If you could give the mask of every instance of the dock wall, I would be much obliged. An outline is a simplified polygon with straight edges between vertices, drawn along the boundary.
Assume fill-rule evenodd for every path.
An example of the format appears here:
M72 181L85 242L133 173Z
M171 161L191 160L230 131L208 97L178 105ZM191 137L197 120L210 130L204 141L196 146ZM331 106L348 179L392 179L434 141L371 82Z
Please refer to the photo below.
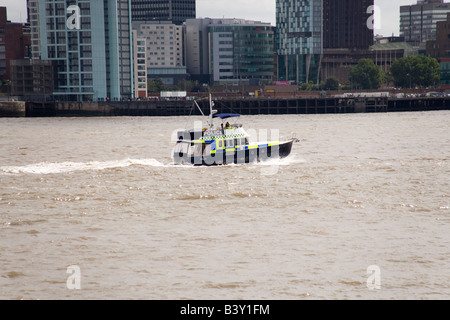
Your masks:
M26 103L22 101L0 101L0 117L22 117L26 116Z
M287 99L265 98L258 98L236 99L232 98L216 99L214 108L220 112L232 112L244 115L271 114L313 114L346 113L387 112L450 110L450 97L424 98L412 98L400 99L383 97L379 98L343 98L331 97L311 98L293 98ZM171 101L157 100L147 101L99 102L20 102L0 101L0 117L15 117L19 116L34 117L73 117L88 116L103 117L116 116L176 116L201 115L191 100L175 100ZM205 114L209 114L209 101L205 99L197 102Z

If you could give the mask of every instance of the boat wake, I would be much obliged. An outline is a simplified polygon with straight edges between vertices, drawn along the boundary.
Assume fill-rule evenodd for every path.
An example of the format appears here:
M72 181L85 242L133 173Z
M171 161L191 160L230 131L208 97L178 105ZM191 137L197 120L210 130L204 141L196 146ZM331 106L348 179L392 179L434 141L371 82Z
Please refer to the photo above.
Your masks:
M254 164L258 166L284 166L288 166L299 163L304 163L307 161L304 159L300 158L293 154L290 155L284 158L270 158L267 160L255 163Z
M36 175L45 174L69 173L77 171L98 171L108 169L123 168L133 166L140 166L161 167L165 166L164 164L155 159L125 159L123 160L97 161L83 162L45 162L21 166L4 166L0 167L0 174L38 174Z

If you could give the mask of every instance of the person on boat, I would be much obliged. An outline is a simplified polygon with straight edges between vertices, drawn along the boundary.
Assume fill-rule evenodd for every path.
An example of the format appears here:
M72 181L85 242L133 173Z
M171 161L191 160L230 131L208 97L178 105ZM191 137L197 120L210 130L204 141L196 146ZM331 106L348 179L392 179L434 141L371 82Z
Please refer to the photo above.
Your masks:
M226 125L226 129L231 129L229 122L227 122Z

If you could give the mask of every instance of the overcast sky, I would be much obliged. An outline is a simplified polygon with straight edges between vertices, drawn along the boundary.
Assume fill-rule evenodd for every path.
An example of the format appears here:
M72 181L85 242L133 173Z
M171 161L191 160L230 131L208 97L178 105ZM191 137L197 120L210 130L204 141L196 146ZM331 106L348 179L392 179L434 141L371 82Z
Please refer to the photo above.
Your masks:
M224 18L240 18L265 22L269 22L275 25L275 6L276 0L197 0L197 17ZM380 34L385 36L389 36L393 34L399 35L399 7L402 5L416 4L417 0L375 0L375 4L380 7L381 15L381 29L375 31L376 34ZM14 22L25 22L27 17L26 8L26 0L0 0L0 6L6 6L8 9L8 19Z

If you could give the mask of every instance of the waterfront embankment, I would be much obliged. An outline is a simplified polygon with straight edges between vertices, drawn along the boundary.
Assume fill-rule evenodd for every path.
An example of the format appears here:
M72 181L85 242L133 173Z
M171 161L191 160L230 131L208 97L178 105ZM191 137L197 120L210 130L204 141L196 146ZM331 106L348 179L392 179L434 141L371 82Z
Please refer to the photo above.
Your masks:
M404 98L382 97L330 97L268 98L262 97L260 98L227 98L215 99L214 108L220 112L235 112L244 115L269 114L316 114L339 113L391 112L450 110L450 97L412 97ZM175 116L200 115L199 109L195 108L192 100L162 100L157 99L145 101L110 101L88 102L36 102L0 101L0 117L69 117L92 116ZM198 101L199 106L205 114L209 114L209 99L203 99Z
M22 117L26 116L26 102L20 101L0 101L0 117Z

